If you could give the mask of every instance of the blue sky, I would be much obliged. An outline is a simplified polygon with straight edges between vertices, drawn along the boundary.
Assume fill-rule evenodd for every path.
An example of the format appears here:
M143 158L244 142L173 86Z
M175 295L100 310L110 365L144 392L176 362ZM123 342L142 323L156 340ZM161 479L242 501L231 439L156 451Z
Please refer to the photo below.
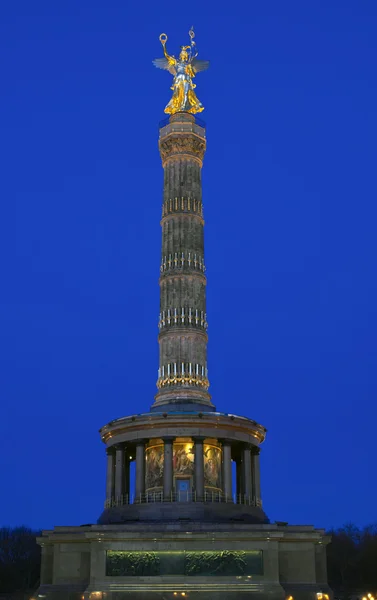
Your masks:
M160 217L163 175L157 146L158 124L170 95L170 75L153 68L152 59L162 55L158 34L167 32L169 52L176 53L194 24L200 58L211 60L210 70L197 76L197 94L205 106L208 143L203 172L208 299L210 392L218 409L251 417L269 428L261 456L263 505L271 519L329 527L353 521L360 525L376 521L375 497L376 346L376 270L377 4L371 1L199 2L168 4L145 2L13 0L0 7L0 122L1 196L0 247L2 255L0 309L0 469L2 484L0 523L47 527L95 522L102 509L105 489L105 451L97 430L113 418L149 409L154 397L158 362L157 325L159 306Z

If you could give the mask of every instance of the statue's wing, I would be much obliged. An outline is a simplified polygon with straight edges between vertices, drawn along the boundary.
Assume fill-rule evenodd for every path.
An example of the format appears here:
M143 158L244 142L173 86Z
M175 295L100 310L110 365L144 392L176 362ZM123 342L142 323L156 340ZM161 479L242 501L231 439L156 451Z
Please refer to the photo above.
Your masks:
M164 56L164 58L159 58L155 59L152 61L155 67L161 69L167 70L173 75L177 74L176 73L175 66L175 62L167 60Z
M195 74L199 72L204 71L208 69L210 64L209 61L201 60L197 60L196 58L192 61L191 65L192 69L193 69Z

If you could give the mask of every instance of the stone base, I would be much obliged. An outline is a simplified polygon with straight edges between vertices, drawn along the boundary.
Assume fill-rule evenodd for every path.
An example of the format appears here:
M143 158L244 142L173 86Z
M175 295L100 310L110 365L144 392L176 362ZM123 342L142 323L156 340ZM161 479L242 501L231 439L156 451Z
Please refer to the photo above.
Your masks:
M281 524L252 524L245 522L221 522L213 523L176 521L129 523L125 525L91 525L79 527L57 527L52 531L45 531L38 540L42 547L41 585L36 593L48 600L198 600L267 600L286 600L290 595L296 600L317 600L317 593L332 595L327 583L326 566L326 545L329 541L323 530L317 530L310 526L285 526Z
M114 524L120 524L129 522L146 521L166 522L171 520L171 515L174 514L174 518L194 523L198 522L205 523L235 522L250 523L269 523L268 518L261 508L247 505L221 502L222 503L206 502L172 502L157 503L151 502L149 503L124 505L105 509L97 522L101 525Z

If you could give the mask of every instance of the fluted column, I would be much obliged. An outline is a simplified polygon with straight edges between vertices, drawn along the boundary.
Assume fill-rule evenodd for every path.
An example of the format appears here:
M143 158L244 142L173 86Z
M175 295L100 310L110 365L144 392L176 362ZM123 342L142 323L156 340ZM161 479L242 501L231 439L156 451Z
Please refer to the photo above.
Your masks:
M245 445L242 451L243 469L243 492L246 502L253 497L252 489L252 485L251 462L251 450L249 445Z
M135 489L135 501L138 502L144 500L145 488L145 445L144 441L139 441L136 446L136 466Z
M231 444L228 442L224 442L222 447L223 453L223 492L226 500L232 500L232 475L231 452Z
M111 501L114 496L114 488L115 484L114 473L114 452L113 448L106 448L107 459L107 463L106 486L106 500Z
M255 447L252 451L252 470L254 498L257 506L262 506L261 492L260 479L260 461L259 457L260 453L260 448Z
M194 442L195 448L194 450L195 454L195 483L196 499L201 502L204 498L204 465L203 442L203 438L194 438Z
M164 460L163 483L163 496L165 501L169 501L172 497L173 483L173 439L164 439Z
M162 212L162 250L160 272L159 363L157 386L158 390L152 410L170 403L198 404L213 407L208 391L207 350L206 282L204 256L204 227L202 197L201 171L206 145L205 126L197 123L193 115L184 112L173 115L160 129L159 148L164 170L164 194Z
M116 446L115 463L115 497L118 503L123 494L124 488L124 453L125 455L124 447L119 445L120 446Z

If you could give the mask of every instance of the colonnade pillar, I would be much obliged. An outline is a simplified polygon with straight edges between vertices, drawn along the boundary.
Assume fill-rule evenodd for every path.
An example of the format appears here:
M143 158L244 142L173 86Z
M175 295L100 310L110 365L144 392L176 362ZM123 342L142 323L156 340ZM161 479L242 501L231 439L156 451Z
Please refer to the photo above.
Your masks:
M164 439L164 459L163 482L163 497L166 502L172 499L173 483L173 439Z
M253 482L254 496L257 506L262 506L261 494L260 477L260 462L259 458L260 452L260 448L254 447L252 453L252 470Z
M114 497L114 488L115 484L114 473L114 452L112 448L106 448L107 459L107 463L106 484L106 500L109 501Z
M247 499L253 497L252 483L251 462L251 450L249 445L245 445L242 451L243 473L243 493Z
M195 461L195 483L196 499L200 501L204 499L204 465L203 442L204 438L194 438L195 450L194 449Z
M236 460L236 494L238 498L242 495L243 491L243 482L242 469L243 463L239 456Z
M122 494L127 497L128 497L128 502L130 502L130 459L127 455L128 449L126 447L125 452L124 474L123 490Z
M126 501L126 498L130 491L129 487L130 475L130 470L129 461L126 455L127 448L123 445L117 445L106 449L107 459L106 490L106 499L109 503L114 500L119 503L120 499L123 498L123 502Z
M144 499L145 489L145 445L144 441L139 441L136 446L136 467L135 490L135 501L137 502Z
M123 495L124 490L125 474L124 470L125 460L125 451L123 446L116 446L115 457L115 498L118 499Z
M231 446L229 442L224 442L222 447L223 451L223 492L226 500L232 499L232 475L231 452Z

